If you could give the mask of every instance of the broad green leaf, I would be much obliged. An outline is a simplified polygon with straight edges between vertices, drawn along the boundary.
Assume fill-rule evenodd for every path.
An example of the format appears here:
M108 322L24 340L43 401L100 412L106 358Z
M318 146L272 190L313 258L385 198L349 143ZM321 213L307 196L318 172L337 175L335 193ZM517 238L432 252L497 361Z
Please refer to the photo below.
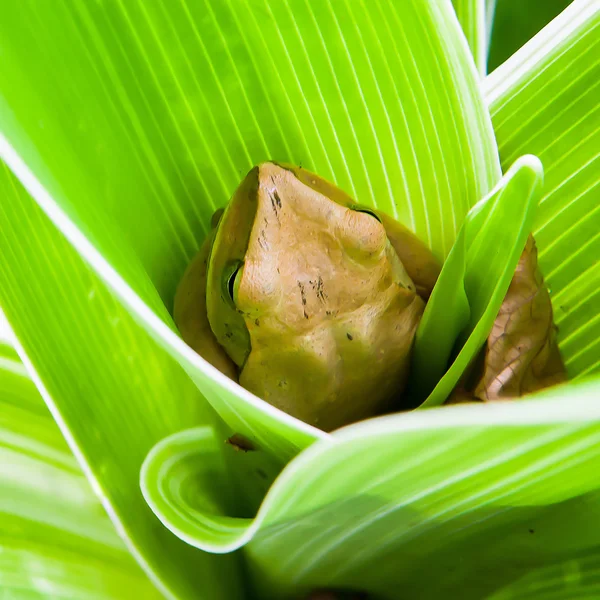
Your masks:
M215 445L207 429L191 429L167 438L147 457L142 483L145 495L168 527L195 546L222 552L243 543L262 585L261 598L291 598L314 586L346 586L367 589L385 599L397 598L399 589L412 598L482 598L526 574L531 569L584 553L600 544L600 531L589 524L600 515L600 491L596 470L600 455L600 412L597 402L600 380L553 388L527 401L447 407L369 420L334 432L328 440L319 441L293 460L274 483L254 520L224 516L203 500L206 458Z
M159 593L145 577L130 555L84 476L32 382L11 347L1 344L0 350L0 586L3 598L60 598L78 600L127 600L133 597L160 598Z
M427 305L416 335L411 368L411 391L417 401L426 399L422 407L442 404L448 397L460 378L483 345L491 330L530 232L541 190L543 171L541 163L533 155L518 159L495 189L468 213L456 242L445 264ZM453 349L458 355L446 372Z
M269 158L301 164L336 182L364 204L373 204L400 218L428 242L439 257L447 256L466 211L492 188L500 174L491 124L480 95L475 70L450 1L424 0L361 2L251 1L206 1L198 3L92 3L68 0L45 12L36 1L7 7L0 26L6 59L0 63L0 154L53 223L159 343L181 363L230 429L254 440L271 458L273 472L322 434L276 410L229 381L187 347L175 333L168 313L177 281L204 234L213 207L224 204L245 172L256 162ZM14 327L25 335L25 323Z
M492 114L503 164L508 165L522 153L533 153L541 158L545 171L545 185L534 227L534 234L539 252L539 264L551 293L555 318L559 331L559 345L570 377L582 377L600 371L600 320L598 308L600 304L600 237L598 226L600 215L600 105L598 101L600 86L600 2L596 0L577 0L516 54L484 81L484 88Z
M210 425L216 421L187 375L131 319L129 315L85 264L4 166L0 174L0 229L1 279L0 300L7 319L18 337L15 345L74 454L120 535L155 585L166 597L181 598L231 599L243 597L243 583L239 568L239 556L216 557L200 553L177 539L161 525L145 503L139 488L139 472L143 459L154 444L169 434L191 425Z
M475 63L478 71L481 76L485 76L487 71L487 60L489 41L489 35L495 2L490 2L490 0L453 0L454 7L458 18L474 58ZM488 11L492 13L488 16Z

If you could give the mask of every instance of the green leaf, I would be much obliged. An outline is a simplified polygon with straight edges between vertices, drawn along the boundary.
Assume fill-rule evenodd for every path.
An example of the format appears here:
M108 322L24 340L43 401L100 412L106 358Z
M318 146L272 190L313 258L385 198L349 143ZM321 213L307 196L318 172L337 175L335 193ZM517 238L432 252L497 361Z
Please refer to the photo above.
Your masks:
M543 171L541 163L533 155L518 159L495 189L468 213L457 240L445 264L427 305L416 335L411 368L411 392L419 402L426 399L422 407L441 405L448 397L460 378L483 345L491 330L530 232L541 190ZM453 348L458 356L446 372Z
M313 586L346 586L366 589L385 598L396 598L392 590L419 590L418 598L482 598L535 568L598 546L598 530L589 526L590 518L600 515L597 463L600 456L600 413L597 402L600 380L551 389L528 401L446 407L370 420L334 432L330 439L316 443L291 462L273 485L255 519L235 519L197 502L205 493L205 460L214 443L206 429L187 430L164 440L146 459L143 480L144 493L165 524L190 543L220 553L246 543L248 556L262 578L261 598L290 598Z
M270 455L269 478L294 455L323 434L291 418L233 384L189 349L175 333L168 312L177 282L204 233L214 206L224 204L244 173L255 163L268 158L300 164L334 180L364 204L378 206L409 224L442 258L448 253L467 209L491 189L501 175L491 125L480 95L472 61L450 4L429 0L369 3L237 2L207 1L201 4L90 3L70 0L44 14L41 28L37 2L6 10L0 28L7 58L0 65L1 155L49 218L144 327L183 366L231 430L250 438ZM13 323L19 335L27 333L25 323ZM69 280L68 267L61 276Z
M128 552L65 443L56 425L20 361L10 346L2 344L0 348L0 528L0 588L5 598L55 598L125 600L135 597L159 598L158 592L145 577Z
M545 186L534 226L534 234L539 252L539 264L551 293L560 349L570 377L583 377L600 371L600 321L597 308L600 302L600 236L598 232L600 213L600 172L599 168L600 126L600 105L598 98L600 73L600 3L596 0L577 0L517 53L484 81L484 89L490 106L503 164L507 165L524 152L539 156L545 168Z
M177 539L161 525L145 503L139 488L139 473L143 459L155 443L169 434L191 425L212 425L215 419L190 379L137 325L55 228L4 166L0 174L0 218L2 232L0 243L2 284L0 288L0 300L7 319L18 336L15 346L84 472L120 535L157 588L167 597L225 599L243 597L238 556L216 557L200 553Z

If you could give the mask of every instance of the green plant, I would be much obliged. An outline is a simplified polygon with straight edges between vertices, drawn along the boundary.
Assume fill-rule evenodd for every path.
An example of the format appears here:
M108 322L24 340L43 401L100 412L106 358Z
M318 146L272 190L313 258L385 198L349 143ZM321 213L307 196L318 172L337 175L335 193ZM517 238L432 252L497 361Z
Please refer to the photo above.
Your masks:
M25 0L4 5L0 25L0 155L6 163L0 178L0 303L14 334L0 356L0 585L8 597L39 598L286 598L323 584L366 588L387 598L570 598L598 596L600 490L596 476L600 447L600 361L598 193L600 1L577 0L491 75L481 78L487 46L486 13L494 3L474 0L455 3L478 62L477 69L449 1L434 0L251 0L58 2ZM491 262L466 233L455 264L460 277L481 278L480 294L466 298L477 317L468 330L482 339L477 327L493 309L496 282L507 274L532 218L543 273L550 288L569 384L511 404L437 408L366 421L328 435L278 413L217 373L179 340L170 315L175 285L206 232L210 218L253 164L269 158L300 164L332 180L364 203L386 210L407 224L444 260L449 255L469 210L486 195L499 206L482 242L503 239L501 251ZM246 453L225 442L234 432L253 437L259 450ZM451 342L438 343L433 332L428 349L441 352ZM469 361L458 358L458 376Z

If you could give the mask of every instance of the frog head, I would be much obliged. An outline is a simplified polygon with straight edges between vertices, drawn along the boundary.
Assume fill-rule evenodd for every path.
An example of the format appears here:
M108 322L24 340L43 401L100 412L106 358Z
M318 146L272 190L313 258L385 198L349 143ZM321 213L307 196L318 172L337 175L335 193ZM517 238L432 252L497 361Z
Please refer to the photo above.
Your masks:
M312 425L327 430L393 409L405 384L413 339L424 306L377 213L359 206L339 188L304 169L266 161L250 171L233 196L218 223L208 262L206 303L208 320L217 340L238 367L240 384L271 404Z

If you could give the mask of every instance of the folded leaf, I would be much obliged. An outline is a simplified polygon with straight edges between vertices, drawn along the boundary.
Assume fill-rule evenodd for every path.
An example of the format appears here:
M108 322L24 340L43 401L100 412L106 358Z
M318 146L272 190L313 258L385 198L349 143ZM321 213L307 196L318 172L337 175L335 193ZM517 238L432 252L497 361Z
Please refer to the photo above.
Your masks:
M599 531L588 524L600 514L597 462L600 455L600 414L597 401L600 380L576 385L556 387L523 402L453 406L369 420L334 432L330 439L318 442L291 462L273 485L254 520L221 514L206 502L206 457L215 443L204 429L189 430L167 438L147 457L142 483L145 496L165 524L188 542L215 552L226 552L244 543L262 598L293 598L319 587L364 590L384 599L396 599L398 589L420 598L483 598L537 567L582 554L600 543Z
M600 138L600 105L598 101L598 84L600 78L600 4L595 0L575 0L566 10L484 81L483 88L490 106L503 164L508 165L522 153L533 153L541 159L545 170L545 186L533 231L539 252L539 265L551 295L560 348L569 376L575 378L600 372L600 322L598 310L600 303L600 238L597 224L600 217L600 172L598 165Z

